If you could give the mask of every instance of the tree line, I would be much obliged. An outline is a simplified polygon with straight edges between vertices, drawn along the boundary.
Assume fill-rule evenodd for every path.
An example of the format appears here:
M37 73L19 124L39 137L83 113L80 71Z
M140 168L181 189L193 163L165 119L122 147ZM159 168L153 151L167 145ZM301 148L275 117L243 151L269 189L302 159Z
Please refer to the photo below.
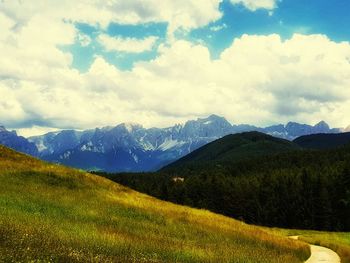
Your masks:
M122 184L164 200L176 203L209 210L254 224L277 227L340 231L350 231L350 146L332 150L318 151L294 151L261 157L242 160L235 162L204 162L153 173L142 173L100 174Z

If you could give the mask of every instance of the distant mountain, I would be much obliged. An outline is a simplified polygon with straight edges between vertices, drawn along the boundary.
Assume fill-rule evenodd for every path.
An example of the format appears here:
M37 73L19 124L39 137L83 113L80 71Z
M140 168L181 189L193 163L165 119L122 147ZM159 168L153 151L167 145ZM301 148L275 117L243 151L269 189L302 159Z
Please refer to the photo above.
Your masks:
M294 140L294 143L298 144L301 147L311 149L330 149L342 146L348 144L350 144L350 132L346 132L348 133L330 134L317 134L302 136Z
M30 142L25 138L21 136L18 136L16 132L14 131L8 131L4 126L0 126L0 144L8 147L13 149L33 156L37 156L38 154L38 150L35 144L31 142Z
M205 168L224 165L227 163L231 163L244 160L248 160L252 158L285 152L300 150L299 146L287 140L278 138L259 132L247 132L243 133L229 135L214 141L202 147L183 157L171 164L163 168L162 172L173 168L186 167L199 169L201 166Z
M341 132L341 129L337 128L335 128L331 129L327 123L323 121L320 122L313 126L305 124L301 124L294 122L290 122L286 124L288 125L277 125L268 127L264 129L262 129L262 132L278 137L290 140L292 140L296 138L301 136L306 135L321 133L337 133Z
M300 136L318 133L336 133L342 131L338 129L332 129L323 121L314 126L292 122L285 125L280 124L263 128L245 124L231 125L225 118L215 115L188 121L184 124L179 124L166 128L151 128L147 129L138 124L132 123L125 123L112 127L105 127L82 131L68 130L48 133L44 135L31 137L27 140L21 137L23 142L18 144L18 135L6 139L6 145L14 144L14 149L34 155L48 161L60 163L79 168L90 170L101 170L110 172L133 171L149 171L156 170L188 154L206 144L230 134L254 131L265 133L277 137L292 140Z
M118 171L146 171L155 170L168 163L173 161L214 140L232 132L232 125L225 119L216 115L212 115L207 118L198 119L195 121L189 121L184 124L162 129L158 128L145 129L140 124L124 123L116 126L80 132L72 131L64 131L56 133L51 133L41 136L30 137L29 140L35 143L40 151L40 157L46 160L57 162L75 167L91 170Z

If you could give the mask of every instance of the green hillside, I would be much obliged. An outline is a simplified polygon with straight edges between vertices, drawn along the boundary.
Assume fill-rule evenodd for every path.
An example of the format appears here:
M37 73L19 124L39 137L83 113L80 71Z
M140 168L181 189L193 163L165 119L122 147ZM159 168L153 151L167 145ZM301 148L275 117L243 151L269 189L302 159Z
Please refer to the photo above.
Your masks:
M301 262L310 256L308 247L303 243L270 234L265 230L222 216L203 210L193 209L165 202L131 190L101 177L56 165L48 164L0 146L0 262L177 262Z
M293 236L298 235L300 240L306 241L308 243L330 248L336 252L341 258L341 263L350 263L350 232L329 232L319 231L290 229L267 228L266 230L271 231L276 234L279 234L283 236Z
M301 150L292 143L265 135L257 133L245 133L225 137L203 147L156 173L136 174L116 174L104 175L112 180L161 199L198 208L202 208L254 224L277 227L334 231L350 231L350 145L328 150Z
M197 169L210 166L214 166L245 160L255 157L264 156L273 154L301 150L298 145L286 140L277 138L263 133L255 132L246 132L238 134L228 135L222 138L212 142L196 150L162 169L162 171L168 171L174 168L184 167Z
M315 134L303 136L296 138L293 142L303 148L314 149L330 149L340 147L350 143L350 134L348 131L347 133L327 134Z

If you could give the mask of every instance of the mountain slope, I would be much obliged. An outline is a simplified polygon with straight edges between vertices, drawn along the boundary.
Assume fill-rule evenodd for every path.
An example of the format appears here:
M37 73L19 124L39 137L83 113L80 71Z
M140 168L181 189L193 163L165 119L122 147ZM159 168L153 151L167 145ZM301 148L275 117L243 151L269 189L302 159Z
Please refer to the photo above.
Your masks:
M264 262L303 262L309 255L309 249L305 244L269 234L257 227L252 226L206 211L187 208L158 200L123 187L106 179L60 166L43 162L0 146L0 261L7 262L51 261L56 262Z
M40 156L42 159L88 170L100 170L113 172L118 171L147 171L156 170L164 164L171 162L207 143L230 133L232 128L229 122L223 118L215 115L212 115L207 118L199 119L195 121L189 121L184 124L162 129L156 128L145 129L141 125L130 123L124 123L116 126L80 132L72 131L62 131L58 133L51 133L41 136L30 137L29 140L35 143L40 150Z
M330 134L316 134L312 135L302 136L294 140L293 142L297 144L301 147L311 149L330 149L342 146L350 143L350 132L346 132L348 133Z
M19 137L15 131L9 131L4 128L6 127L0 126L0 144L21 152L26 153L33 156L37 156L38 154L38 150L36 146L33 142L29 142L25 137L20 136Z
M230 163L261 156L291 151L300 150L300 148L295 144L289 141L273 137L272 136L257 132L247 132L238 134L229 135L208 144L196 150L175 162L163 168L162 170L168 170L166 169L187 166L212 166L225 163Z

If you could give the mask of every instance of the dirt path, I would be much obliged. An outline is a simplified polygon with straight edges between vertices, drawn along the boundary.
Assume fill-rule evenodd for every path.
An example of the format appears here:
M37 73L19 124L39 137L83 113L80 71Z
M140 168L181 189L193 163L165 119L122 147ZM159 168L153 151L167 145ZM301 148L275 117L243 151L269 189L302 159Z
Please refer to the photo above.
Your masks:
M308 263L315 263L319 262L330 263L341 263L340 258L337 253L327 248L313 245L311 245L311 257L305 262Z
M304 263L339 263L341 262L340 258L337 253L327 248L319 246L311 245L310 244L311 250L311 254L310 258ZM294 239L298 239L300 237L296 236L291 236L290 238Z

